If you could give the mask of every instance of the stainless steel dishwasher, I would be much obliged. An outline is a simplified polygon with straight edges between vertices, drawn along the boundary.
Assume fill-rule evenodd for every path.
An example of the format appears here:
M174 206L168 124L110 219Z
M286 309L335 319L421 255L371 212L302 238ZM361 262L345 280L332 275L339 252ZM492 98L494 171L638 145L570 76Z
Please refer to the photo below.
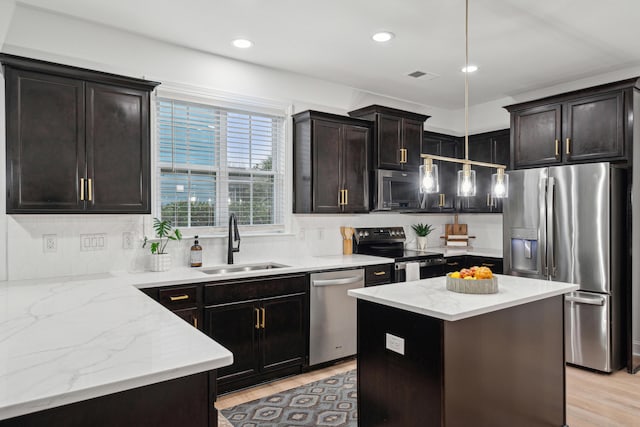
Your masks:
M356 344L357 332L356 299L347 295L347 290L364 287L364 269L354 269L310 274L310 366L356 354Z

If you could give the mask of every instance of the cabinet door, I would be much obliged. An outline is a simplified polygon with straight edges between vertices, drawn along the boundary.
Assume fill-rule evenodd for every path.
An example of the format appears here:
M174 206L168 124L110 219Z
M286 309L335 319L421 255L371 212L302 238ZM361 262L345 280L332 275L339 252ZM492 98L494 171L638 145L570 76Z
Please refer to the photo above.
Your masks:
M444 266L444 274L452 272L457 271L463 268L466 268L466 256L458 256L454 257L447 257L446 262Z
M512 113L512 130L514 134L512 152L513 160L512 164L516 168L555 164L560 163L562 159L561 150L561 115L562 109L561 104L554 104L547 106L537 107Z
M201 328L200 310L196 306L191 308L182 309L176 310L172 310L172 312L190 324L197 329Z
M205 325L205 333L233 353L234 361L232 365L217 369L219 381L234 380L258 374L258 335L260 330L259 317L259 310L256 300L242 302L217 305L206 307L204 311Z
M404 119L402 129L403 137L402 141L403 147L406 151L406 162L402 164L404 170L417 171L422 163L422 160L420 156L421 151L423 128L423 123L414 120Z
M291 295L266 299L261 300L261 309L262 315L261 322L262 327L261 350L261 365L264 371L281 368L290 365L299 365L304 361L306 340L305 315L305 293Z
M341 207L339 204L341 184L340 169L340 148L342 133L342 125L333 122L318 120L314 120L312 129L314 165L313 178L313 212L320 213L337 213L341 211Z
M343 128L343 140L341 157L342 165L343 188L347 189L347 203L343 208L343 212L361 212L366 213L369 209L369 184L368 161L369 133L369 129L360 127L345 125Z
M510 159L510 132L508 128L492 137L493 163L507 166L507 170L509 169ZM503 207L504 199L492 199L491 211L500 213L503 212ZM497 172L492 170L492 174Z
M377 142L377 167L381 169L402 169L402 164L400 164L402 144L402 127L403 119L399 117L383 114L379 114L378 119Z
M566 107L566 124L564 144L564 155L567 161L597 161L609 159L623 158L625 154L623 129L624 125L624 96L623 91L595 96L567 102Z
M492 207L491 190L491 175L494 170L488 167L476 166L471 167L476 173L476 195L472 197L460 197L461 210L467 212L473 212L477 213L490 212ZM469 138L469 159L484 162L491 163L493 159L492 151L493 147L493 142L491 138L486 135L474 136Z
M457 173L460 167L458 163L444 162L439 162L439 172L440 192L443 196L440 208L440 212L456 212L458 203L457 192ZM452 139L444 139L441 144L440 149L441 156L459 158L463 156L463 149L461 144L458 140Z
M476 256L468 256L467 267L476 266L480 266L489 267L493 273L499 274L503 274L503 259L501 258L486 257Z
M84 85L81 81L32 72L19 71L6 66L7 168L7 213L45 212L80 212L84 207L80 192L80 180L84 176Z
M149 184L150 168L149 119L148 113L149 105L149 92L92 83L86 83L86 135L87 157L87 178L92 180L87 185L88 209L95 212L150 213L150 199Z

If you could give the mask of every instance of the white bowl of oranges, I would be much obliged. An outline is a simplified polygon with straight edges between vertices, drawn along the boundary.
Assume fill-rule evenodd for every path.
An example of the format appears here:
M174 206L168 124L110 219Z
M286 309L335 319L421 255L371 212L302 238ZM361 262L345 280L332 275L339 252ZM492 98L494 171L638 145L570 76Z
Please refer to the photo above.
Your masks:
M451 291L460 293L481 294L489 294L498 292L498 282L497 277L493 276L492 271L487 267L482 267L474 266L468 269L465 269L447 274L446 281L446 288Z

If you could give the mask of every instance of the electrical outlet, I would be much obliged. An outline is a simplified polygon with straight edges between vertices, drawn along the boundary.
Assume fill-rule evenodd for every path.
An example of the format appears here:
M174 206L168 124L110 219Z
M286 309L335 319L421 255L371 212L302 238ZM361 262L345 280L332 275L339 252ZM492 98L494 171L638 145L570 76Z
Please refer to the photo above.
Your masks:
M132 232L123 232L122 237L122 241L123 249L133 249L134 243L134 237Z
M44 235L43 236L43 250L45 253L50 252L56 252L57 250L57 235L55 234L46 234Z
M106 234L102 233L98 233L94 234L80 234L80 251L94 251L105 250L106 246Z
M403 338L387 333L386 334L386 347L387 349L402 355L406 354L405 353L405 341Z

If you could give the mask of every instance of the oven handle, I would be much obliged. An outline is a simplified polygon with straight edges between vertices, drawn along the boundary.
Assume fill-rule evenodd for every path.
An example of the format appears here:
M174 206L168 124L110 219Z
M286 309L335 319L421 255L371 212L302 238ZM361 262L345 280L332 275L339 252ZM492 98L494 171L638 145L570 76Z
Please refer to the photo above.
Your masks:
M423 267L436 266L442 265L445 263L443 259L441 263L439 259L438 262L435 262L429 263L426 261L419 261L419 265L419 267ZM396 262L395 265L395 270L406 270L406 264L412 262L418 262L418 261L409 261L407 262Z

